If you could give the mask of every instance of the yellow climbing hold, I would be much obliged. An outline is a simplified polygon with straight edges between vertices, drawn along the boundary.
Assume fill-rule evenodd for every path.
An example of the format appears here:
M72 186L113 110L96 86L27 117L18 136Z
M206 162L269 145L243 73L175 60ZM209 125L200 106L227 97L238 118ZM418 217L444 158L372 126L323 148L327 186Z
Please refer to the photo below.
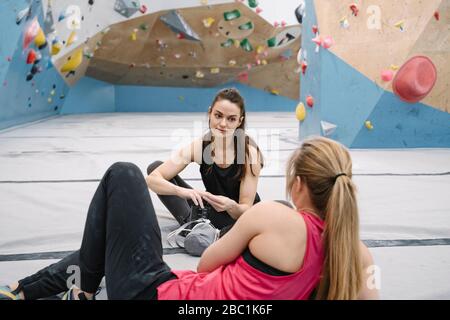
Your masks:
M75 31L72 31L71 34L70 34L66 44L66 46L69 46L74 43L77 39L77 37Z
M69 61L68 61L61 67L60 71L63 72L68 72L73 71L82 63L83 57L83 49L81 48L82 49L78 49L72 56Z
M404 25L405 21L403 20L398 21L394 26L395 26L395 27L400 29L402 32L404 29Z
M258 45L256 49L257 54L262 54L265 50L265 46L262 45Z
M396 65L392 64L391 63L390 69L394 70L392 71L397 71L400 67Z
M132 41L136 41L137 37L137 33L138 29L134 29L130 37Z
M215 21L215 19L211 17L207 17L209 18L206 18L202 20L203 24L206 28L210 28L211 26Z
M270 91L271 94L275 95L279 95L280 93L278 89L271 88Z
M305 106L303 102L301 102L297 105L296 110L296 117L298 121L304 121L306 117L306 110Z
M39 47L43 46L46 42L45 34L41 28L39 28L38 33L34 40L35 45L39 48Z
M365 127L369 130L373 130L374 128L371 122L372 121L366 121L365 123Z
M57 55L60 51L62 47L62 44L59 42L55 42L52 46L51 51L51 55Z
M210 74L216 74L220 73L220 68L214 67L216 68L211 68L210 72L212 73Z

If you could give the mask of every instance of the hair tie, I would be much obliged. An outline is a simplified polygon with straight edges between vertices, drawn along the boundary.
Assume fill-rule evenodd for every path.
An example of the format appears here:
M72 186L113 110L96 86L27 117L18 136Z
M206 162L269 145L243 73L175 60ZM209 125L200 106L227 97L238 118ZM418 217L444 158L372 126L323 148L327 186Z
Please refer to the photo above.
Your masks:
M334 178L334 182L336 182L337 178L339 178L341 176L347 176L347 174L345 173L341 173L337 174Z

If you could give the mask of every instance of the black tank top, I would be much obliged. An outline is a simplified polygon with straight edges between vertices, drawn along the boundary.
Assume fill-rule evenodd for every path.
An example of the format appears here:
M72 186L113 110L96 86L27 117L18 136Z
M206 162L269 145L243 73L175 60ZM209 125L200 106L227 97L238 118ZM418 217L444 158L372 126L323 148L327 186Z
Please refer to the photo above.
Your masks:
M225 196L239 203L240 187L240 177L236 175L239 171L236 154L233 164L232 164L226 168L222 168L212 161L211 153L204 151L209 142L203 140L202 149L202 161L200 167L200 173L205 187L207 191L215 195L220 195ZM217 212L212 208L210 208L210 214L209 218L212 224L218 228L222 228L229 225L231 225L236 221L226 212ZM257 192L255 196L254 204L260 202L260 198Z

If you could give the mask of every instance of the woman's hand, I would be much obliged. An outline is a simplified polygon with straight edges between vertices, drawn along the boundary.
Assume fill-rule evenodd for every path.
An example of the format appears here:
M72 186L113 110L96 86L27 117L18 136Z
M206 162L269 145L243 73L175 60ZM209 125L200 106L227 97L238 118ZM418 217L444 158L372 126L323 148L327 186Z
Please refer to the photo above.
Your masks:
M229 198L224 196L214 195L208 192L204 192L203 195L203 199L207 201L217 212L227 211L235 207L237 204L235 201Z
M194 189L185 188L181 187L178 187L177 192L177 196L178 196L185 199L192 200L193 202L196 206L200 205L201 208L204 208L204 206L202 198L206 193L206 192Z

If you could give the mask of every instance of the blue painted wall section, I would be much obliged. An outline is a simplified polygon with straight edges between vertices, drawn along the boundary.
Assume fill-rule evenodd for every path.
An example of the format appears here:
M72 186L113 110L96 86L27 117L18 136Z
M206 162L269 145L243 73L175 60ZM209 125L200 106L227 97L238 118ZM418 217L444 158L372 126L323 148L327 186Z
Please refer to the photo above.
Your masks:
M28 21L23 21L20 25L16 25L16 18L17 12L27 7L29 3L28 1L5 1L0 9L0 23L3 30L10 30L10 35L4 37L5 44L2 43L2 55L0 59L8 63L6 67L2 64L1 73L4 77L0 89L0 129L20 124L58 114L64 102L68 89L64 82L51 64L49 50L49 46L39 51L33 43L24 51L22 47L24 30L27 23L37 16L40 23L43 27L43 12L40 1L32 1L32 13ZM28 53L31 48L43 55L41 61L37 64L41 69L30 81L26 79L33 65L26 63ZM12 57L11 62L7 61L8 56Z
M322 67L321 62L322 48L317 54L315 51L316 46L314 42L311 41L315 36L312 30L312 26L317 25L317 19L313 0L306 0L305 15L303 19L302 30L302 40L301 47L304 56L306 52L306 59L308 66L305 75L301 74L300 83L300 100L305 104L306 112L306 116L305 121L299 123L299 138L304 139L311 135L321 135L321 130L320 123L322 116L321 117L322 112L321 108L322 104L322 99L320 91L322 79L321 78L321 73ZM308 107L306 103L306 96L311 95L315 101L313 108Z
M385 92L374 108L372 112L368 117L374 126L374 130L367 130L363 125L351 145L352 148L386 148L420 148L443 147L450 147L450 114L425 105L421 103L411 104L400 101L397 96L389 92Z
M322 69L321 75L320 92L322 112L322 120L337 125L337 129L329 138L335 139L347 146L351 146L355 138L359 133L362 127L367 130L364 125L376 104L385 91L328 50L322 49L321 60Z
M206 112L217 92L223 88L234 87L238 89L245 100L246 108L247 111L284 111L292 112L295 108L297 101L284 97L274 95L262 90L257 89L238 83L230 83L225 85L213 88L184 88L152 87L130 86L116 86L115 92L116 112L146 112L150 111L157 112Z
M84 77L74 86L70 90L65 103L61 112L61 114L88 113L116 112L115 99L115 86L89 77Z

